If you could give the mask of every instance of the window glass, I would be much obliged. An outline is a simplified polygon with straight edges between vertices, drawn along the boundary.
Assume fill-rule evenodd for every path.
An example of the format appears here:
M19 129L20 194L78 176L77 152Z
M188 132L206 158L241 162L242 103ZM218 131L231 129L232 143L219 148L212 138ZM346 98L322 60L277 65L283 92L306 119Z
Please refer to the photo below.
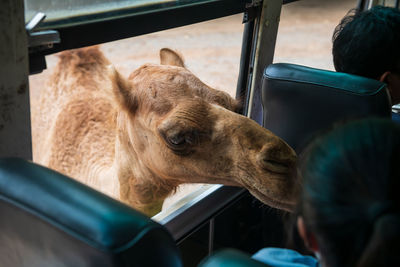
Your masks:
M396 0L383 0L381 4L387 6L391 7L395 7L396 5Z
M274 62L281 62L298 64L318 68L332 70L334 69L331 51L332 47L332 36L336 26L349 10L357 7L357 0L328 0L324 1L316 0L302 0L300 1L291 3L283 6L282 10L275 51Z
M88 0L24 0L25 4L25 20L27 21L31 18L38 12L43 12L47 16L45 21L47 25L51 24L58 20L63 20L68 19L63 23L72 23L79 19L79 21L87 21L89 16L91 20L103 19L127 14L139 13L158 10L184 5L188 5L194 3L212 2L213 0L141 0ZM77 17L83 17L81 16L87 17L83 19Z

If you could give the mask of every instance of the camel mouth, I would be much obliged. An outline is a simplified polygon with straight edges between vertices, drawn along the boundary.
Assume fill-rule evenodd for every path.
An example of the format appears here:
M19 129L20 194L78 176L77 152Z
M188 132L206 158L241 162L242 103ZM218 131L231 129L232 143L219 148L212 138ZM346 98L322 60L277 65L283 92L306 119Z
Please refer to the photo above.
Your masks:
M289 174L292 172L293 168L293 164L290 162L285 162L274 160L269 159L265 159L264 161L263 159L263 167L268 171L278 174Z
M271 207L289 212L293 212L295 210L296 204L295 202L287 201L280 200L274 199L256 190L249 190L250 193L262 202L267 205Z

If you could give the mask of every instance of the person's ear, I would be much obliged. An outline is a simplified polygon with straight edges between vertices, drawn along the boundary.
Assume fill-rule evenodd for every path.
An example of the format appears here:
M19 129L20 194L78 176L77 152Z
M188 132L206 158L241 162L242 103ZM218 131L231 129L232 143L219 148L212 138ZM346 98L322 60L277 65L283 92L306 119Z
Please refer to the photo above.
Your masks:
M389 71L384 72L381 76L380 75L379 81L386 83L387 83L387 80L388 76L392 73Z
M297 220L297 225L298 231L300 235L308 249L309 249L315 253L319 253L319 247L315 236L313 232L308 231L305 225L303 218L300 215Z
M392 105L399 104L400 102L400 75L389 71L387 71L381 75L379 80L382 82L386 83L391 97L392 103Z

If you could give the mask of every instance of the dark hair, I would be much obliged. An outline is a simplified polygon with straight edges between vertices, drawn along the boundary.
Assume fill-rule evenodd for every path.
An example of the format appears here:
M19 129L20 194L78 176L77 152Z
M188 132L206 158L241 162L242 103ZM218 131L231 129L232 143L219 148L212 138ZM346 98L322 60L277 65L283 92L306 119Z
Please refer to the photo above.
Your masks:
M358 75L370 78L377 79L387 71L393 71L400 74L400 11L394 8L380 6L376 6L371 9L366 11L357 13L355 10L351 10L341 21L335 29L333 36L333 47L332 51L334 64L336 71Z
M400 248L400 127L389 120L381 119L364 119L343 125L318 138L308 146L300 162L300 173L303 180L303 191L300 198L298 213L302 215L307 229L316 235L322 258L328 266L400 266L400 259L399 254Z

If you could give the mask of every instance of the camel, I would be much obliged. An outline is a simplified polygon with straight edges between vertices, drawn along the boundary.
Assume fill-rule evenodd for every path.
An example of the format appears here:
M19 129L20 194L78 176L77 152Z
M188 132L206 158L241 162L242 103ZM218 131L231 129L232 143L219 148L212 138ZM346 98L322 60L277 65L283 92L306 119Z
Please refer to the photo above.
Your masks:
M47 86L42 90L40 104L40 122L36 130L41 134L34 155L34 161L67 175L131 206L150 216L160 211L164 199L175 191L178 185L186 183L206 183L245 187L257 198L270 206L286 210L292 210L298 186L292 175L295 167L296 155L292 148L279 138L252 120L235 112L240 108L240 103L224 92L209 87L187 69L181 56L173 50L166 48L160 50L161 64L146 64L132 72L129 78L122 77L97 47L90 47L60 53L58 62Z

